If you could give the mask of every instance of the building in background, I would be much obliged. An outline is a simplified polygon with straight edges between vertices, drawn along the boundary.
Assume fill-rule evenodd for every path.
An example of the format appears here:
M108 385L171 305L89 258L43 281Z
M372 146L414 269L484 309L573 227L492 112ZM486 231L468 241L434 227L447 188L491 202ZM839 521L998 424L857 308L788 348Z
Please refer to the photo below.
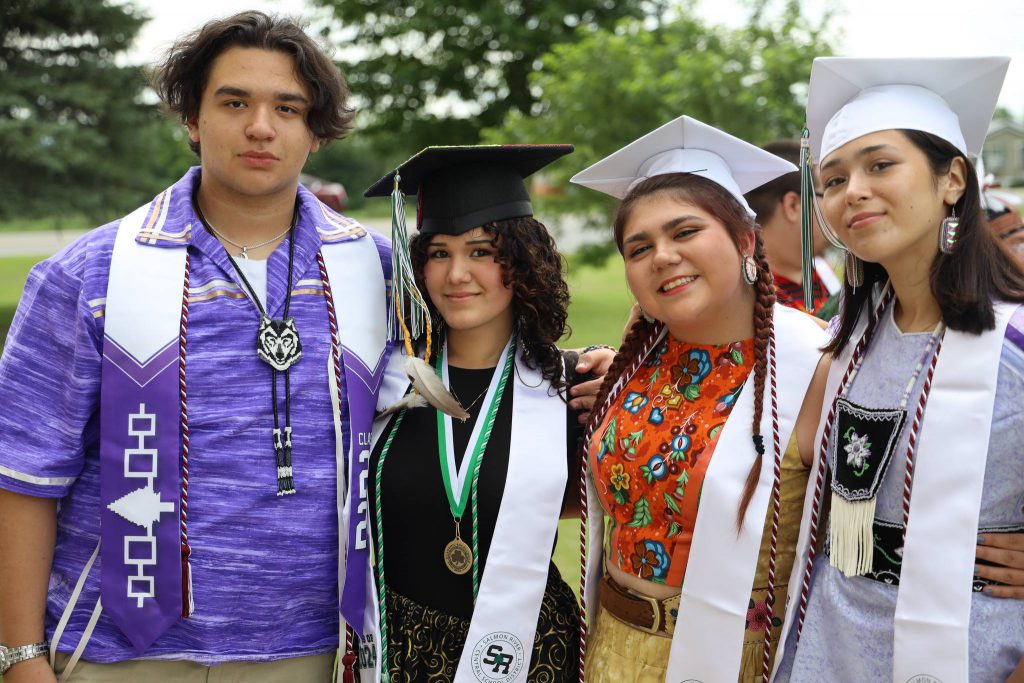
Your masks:
M1004 187L1012 187L1024 185L1024 125L1013 120L997 120L992 123L984 144L983 153L986 170L994 176L994 184Z

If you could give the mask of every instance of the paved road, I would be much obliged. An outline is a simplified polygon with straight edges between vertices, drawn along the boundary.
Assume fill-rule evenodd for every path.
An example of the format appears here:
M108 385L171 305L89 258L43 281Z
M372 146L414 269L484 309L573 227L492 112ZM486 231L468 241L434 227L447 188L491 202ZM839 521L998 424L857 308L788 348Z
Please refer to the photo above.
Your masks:
M11 256L37 256L41 259L50 256L85 233L85 230L41 230L26 232L0 232L0 258ZM560 250L564 253L571 253L584 244L599 242L609 237L600 231L584 229L581 220L573 216L567 216L549 221L547 225L555 236ZM391 227L390 219L386 218L364 219L364 225L384 234L389 234Z

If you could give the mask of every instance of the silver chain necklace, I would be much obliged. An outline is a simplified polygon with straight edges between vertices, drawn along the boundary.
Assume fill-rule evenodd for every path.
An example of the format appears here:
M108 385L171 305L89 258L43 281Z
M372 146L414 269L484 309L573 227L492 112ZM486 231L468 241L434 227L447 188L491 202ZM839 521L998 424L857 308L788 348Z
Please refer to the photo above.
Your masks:
M292 227L290 227L278 235L258 244L247 246L235 242L219 231L207 221L206 225L216 237L232 246L241 250L239 257L244 259L249 260L248 254L248 250L253 250L261 248L281 239L288 234Z

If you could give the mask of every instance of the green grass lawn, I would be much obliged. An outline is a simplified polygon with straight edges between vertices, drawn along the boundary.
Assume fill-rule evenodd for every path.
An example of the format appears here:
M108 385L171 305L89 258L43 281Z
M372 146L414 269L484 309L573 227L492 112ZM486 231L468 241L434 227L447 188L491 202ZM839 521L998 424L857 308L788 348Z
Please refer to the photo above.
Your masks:
M43 230L83 230L99 225L83 216L71 215L71 216L36 218L22 218L0 221L0 232L25 232Z
M607 263L599 267L576 265L570 261L568 277L572 299L569 322L573 332L563 343L569 347L580 347L598 343L617 345L632 301L624 280L621 260L614 255ZM31 257L0 258L0 344L5 336L22 290L29 268L40 259ZM562 521L559 526L559 536L555 554L555 560L566 581L577 591L579 582L579 562L578 549L579 521L572 519ZM575 479L575 473L569 475Z
M26 280L29 269L41 259L35 257L14 257L10 258L0 258L0 348L5 338Z

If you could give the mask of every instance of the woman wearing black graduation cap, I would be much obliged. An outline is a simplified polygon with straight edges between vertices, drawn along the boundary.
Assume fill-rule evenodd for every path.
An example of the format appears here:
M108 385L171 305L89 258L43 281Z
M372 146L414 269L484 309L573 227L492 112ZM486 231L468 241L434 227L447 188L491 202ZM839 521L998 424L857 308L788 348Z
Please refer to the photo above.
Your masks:
M577 679L578 615L577 601L551 561L558 520L574 493L579 427L577 417L566 405L568 363L555 345L564 332L569 298L556 245L542 224L535 220L523 178L573 150L569 145L531 146L428 147L366 192L369 197L390 194L393 190L419 195L418 234L411 240L407 262L424 297L434 329L419 339L439 377L470 415L464 422L431 408L404 409L379 424L371 462L372 537L375 552L381 657L387 664L379 679L400 682L501 680L506 681L568 681ZM363 682L374 677L373 662L363 662ZM394 240L401 261L401 237Z

